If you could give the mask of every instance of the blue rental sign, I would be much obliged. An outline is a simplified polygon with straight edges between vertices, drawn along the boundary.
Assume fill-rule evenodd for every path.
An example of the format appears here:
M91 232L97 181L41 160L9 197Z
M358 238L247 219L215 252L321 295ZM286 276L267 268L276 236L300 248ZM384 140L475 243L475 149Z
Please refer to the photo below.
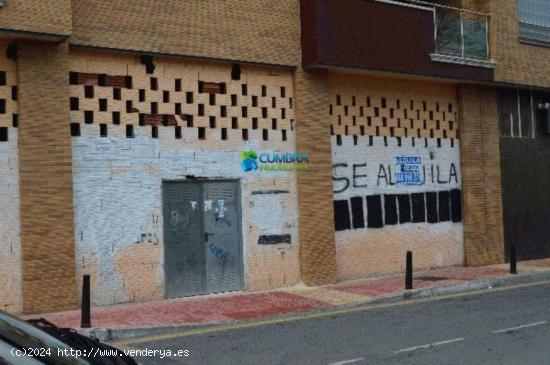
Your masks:
M395 156L395 164L397 168L395 173L396 179L396 184L409 185L421 185L423 182L421 174L421 170L422 160L421 156Z

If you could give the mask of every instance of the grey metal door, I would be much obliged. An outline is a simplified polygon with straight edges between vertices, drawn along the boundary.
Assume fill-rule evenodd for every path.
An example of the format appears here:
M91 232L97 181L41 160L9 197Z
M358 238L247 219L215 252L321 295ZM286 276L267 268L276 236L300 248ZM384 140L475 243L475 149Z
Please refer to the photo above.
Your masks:
M165 289L166 297L178 297L199 294L206 292L205 269L205 254L202 242L203 237L202 232L201 186L197 183L164 182L163 187L163 216L164 224Z
M166 297L179 297L192 295L240 290L243 286L242 272L243 273L241 234L241 215L238 183L234 181L201 181L197 182L165 182L163 188L165 252Z
M204 182L204 224L206 252L206 289L210 293L238 290L242 289L242 257L241 242L239 193L237 182Z

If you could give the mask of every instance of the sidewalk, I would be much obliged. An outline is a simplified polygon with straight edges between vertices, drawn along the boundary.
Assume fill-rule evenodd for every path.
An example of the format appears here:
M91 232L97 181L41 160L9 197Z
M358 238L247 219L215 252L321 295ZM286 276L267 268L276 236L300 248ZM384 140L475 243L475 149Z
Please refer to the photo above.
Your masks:
M101 333L104 340L134 337L152 333L172 332L184 326L212 324L261 318L271 316L335 307L419 297L423 297L448 294L499 286L538 281L550 280L550 259L518 262L518 275L510 275L508 265L504 264L481 267L452 267L414 273L414 291L404 291L404 275L398 275L364 279L317 287L296 287L260 293L232 293L158 301L160 302L125 304L92 308L92 330L96 335ZM27 316L27 318L45 318L58 326L80 329L80 311L68 311L64 312Z

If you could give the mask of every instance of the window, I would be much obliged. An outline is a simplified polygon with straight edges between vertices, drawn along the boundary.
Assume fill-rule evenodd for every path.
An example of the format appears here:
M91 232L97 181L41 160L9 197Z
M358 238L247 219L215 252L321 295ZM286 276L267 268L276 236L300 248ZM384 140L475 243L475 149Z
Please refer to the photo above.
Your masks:
M535 138L535 122L537 111L534 98L534 94L532 90L509 89L498 89L498 99L499 119L501 136L507 137L524 138Z
M436 28L435 32L436 36L436 53L461 58L485 60L489 59L488 30L488 16L485 14L459 10L454 8L436 7L435 12Z
M548 0L519 0L518 3L519 7L520 29L520 38L524 40L537 43L550 45L550 8L548 5Z
M499 119L501 136L521 138L534 138L534 125L532 96L532 92L528 90L510 89L498 89L498 97Z

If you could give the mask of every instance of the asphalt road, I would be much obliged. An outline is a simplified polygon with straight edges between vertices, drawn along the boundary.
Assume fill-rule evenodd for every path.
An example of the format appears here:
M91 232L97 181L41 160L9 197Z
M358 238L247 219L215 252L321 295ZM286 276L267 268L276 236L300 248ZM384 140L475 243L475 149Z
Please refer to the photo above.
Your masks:
M141 364L252 364L256 365L273 364L423 364L550 364L550 284L522 287L430 300L402 302L398 305L353 308L335 313L323 312L313 318L296 317L280 322L260 322L193 331L182 336L143 339L130 345L134 348L189 350L189 357L162 359L157 357L139 358Z

